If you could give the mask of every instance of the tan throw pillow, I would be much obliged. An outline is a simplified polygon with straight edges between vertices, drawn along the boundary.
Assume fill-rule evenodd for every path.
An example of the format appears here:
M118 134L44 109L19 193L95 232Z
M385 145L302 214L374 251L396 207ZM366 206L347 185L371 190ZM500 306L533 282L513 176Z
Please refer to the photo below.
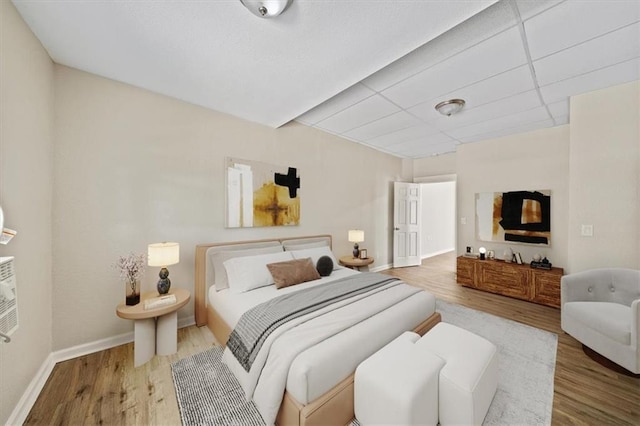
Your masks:
M278 289L321 278L310 257L303 259L297 259L288 261L266 264L274 280L275 284Z

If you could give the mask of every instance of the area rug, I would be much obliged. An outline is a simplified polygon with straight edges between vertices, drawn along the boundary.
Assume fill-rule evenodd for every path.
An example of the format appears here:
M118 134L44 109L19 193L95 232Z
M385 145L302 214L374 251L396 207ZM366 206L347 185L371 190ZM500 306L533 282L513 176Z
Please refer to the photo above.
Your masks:
M242 388L227 366L221 362L223 347L217 346L204 352L179 360L171 365L173 378L178 404L183 425L261 426L265 424L253 402L247 402Z
M498 348L499 371L498 376L498 388L483 424L488 425L546 425L551 424L555 364L558 336L552 333L459 305L437 300L436 309L441 313L443 322L451 323L481 336L494 343Z
M551 333L458 305L437 300L437 311L441 313L443 321L459 326L484 337L498 346L499 368L498 388L483 425L535 425L550 424L553 398L553 386L557 341L557 336ZM234 376L221 361L223 348L215 347L202 353L185 358L171 365L181 418L184 425L265 425L254 404L246 401L243 392ZM359 424L354 420L353 425Z

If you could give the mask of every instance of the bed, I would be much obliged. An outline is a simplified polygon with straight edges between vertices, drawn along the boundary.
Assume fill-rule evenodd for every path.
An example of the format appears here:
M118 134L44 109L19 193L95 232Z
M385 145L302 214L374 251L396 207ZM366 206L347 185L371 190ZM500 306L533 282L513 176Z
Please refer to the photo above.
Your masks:
M262 391L262 395L269 394L278 402L261 402L259 391L266 379L251 386L249 377L229 352L229 347L225 352L225 360L245 389L255 389L254 399L260 407L266 406L265 412L271 410L277 425L293 425L347 424L354 414L353 403L353 375L357 364L404 331L411 330L423 334L440 321L440 315L435 312L435 298L430 293L415 290L388 277L387 282L381 284L380 294L367 296L367 300L350 300L327 308L335 311L320 318L302 319L300 324L288 332L290 344L304 339L295 338L296 334L328 329L322 321L342 324L343 317L355 322L349 326L339 325L345 329L329 337L319 337L317 342L301 349L286 366L283 393ZM243 313L278 295L299 293L306 289L316 289L342 286L347 282L369 279L378 274L365 274L339 267L333 256L335 268L329 276L278 290L272 284L240 292L225 285L237 286L238 278L248 276L254 259L278 259L285 256L297 258L310 257L314 265L320 254L331 254L331 235L305 237L202 244L196 247L195 313L197 326L208 326L220 344L225 345ZM354 313L360 314L363 306L375 306L378 302L381 308L364 320L353 320ZM265 367L262 373L284 368L268 358L258 356ZM287 333L277 339L273 338L275 351L279 341L286 341ZM398 301L389 302L394 296ZM393 296L382 296L387 293Z

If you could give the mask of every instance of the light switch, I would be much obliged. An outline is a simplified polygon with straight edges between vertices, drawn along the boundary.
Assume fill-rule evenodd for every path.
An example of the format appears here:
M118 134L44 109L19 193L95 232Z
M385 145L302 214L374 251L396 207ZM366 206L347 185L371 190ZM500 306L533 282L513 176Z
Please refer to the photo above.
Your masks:
M581 227L581 236L590 237L594 236L593 235L593 225L584 225L584 223Z
M461 217L460 220L461 225L465 225L467 224L467 220L466 217Z

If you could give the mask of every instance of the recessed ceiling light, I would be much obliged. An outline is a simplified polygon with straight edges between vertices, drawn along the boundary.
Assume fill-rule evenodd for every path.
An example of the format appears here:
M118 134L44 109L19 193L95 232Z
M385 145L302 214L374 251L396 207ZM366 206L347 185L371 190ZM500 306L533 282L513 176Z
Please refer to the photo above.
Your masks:
M445 101L438 103L434 108L439 112L444 115L449 116L458 112L464 107L465 101L461 99L453 99Z

